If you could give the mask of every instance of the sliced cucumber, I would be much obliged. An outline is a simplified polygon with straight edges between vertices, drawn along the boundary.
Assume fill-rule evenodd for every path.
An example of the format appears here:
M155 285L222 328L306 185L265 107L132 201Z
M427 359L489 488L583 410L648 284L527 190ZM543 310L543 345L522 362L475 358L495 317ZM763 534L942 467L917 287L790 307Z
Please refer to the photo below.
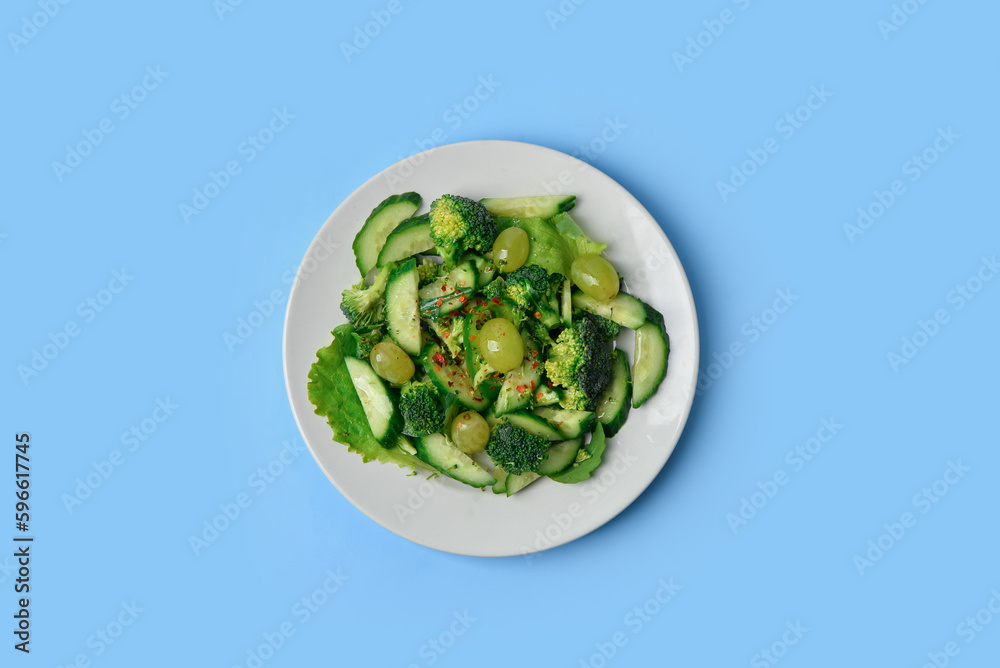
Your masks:
M559 403L563 400L563 394L561 390L557 388L553 388L547 385L541 385L536 389L535 398L535 405L539 407L546 406L550 406Z
M666 374L669 351L669 340L662 325L655 322L648 322L636 330L635 341L635 358L633 366L634 385L632 403L633 408L638 408L651 396L655 393Z
M419 355L421 348L421 331L418 294L419 277L415 258L411 258L392 269L387 280L385 298L385 317L390 337L408 354Z
M431 319L437 319L460 308L471 299L478 288L478 271L473 262L462 262L445 276L419 289L420 307L421 316Z
M395 402L384 382L373 370L369 363L355 357L345 357L344 360L358 396L368 420L369 426L375 439L385 448L391 448L396 446L401 426L401 418L395 406Z
M431 343L425 346L421 354L421 362L435 385L445 393L454 395L462 405L477 411L481 411L488 407L491 402L473 388L471 378L464 367L450 362L444 355L439 345Z
M541 477L538 473L528 471L518 475L508 474L505 482L506 494L509 497L518 492L528 485Z
M496 400L496 412L498 416L524 409L530 409L533 403L537 389L541 386L541 374L542 365L539 346L533 338L522 332L522 339L524 343L525 352L522 365L505 375L503 382Z
M619 292L613 299L606 301L598 301L581 292L577 291L572 295L572 303L574 307L583 309L589 312L609 319L623 326L636 330L648 320L644 303L630 295Z
M502 420L508 421L517 426L522 428L530 434L540 436L552 441L558 441L563 439L559 432L552 427L543 419L530 413L520 412L510 414L503 416Z
M430 237L429 213L423 215L405 220L401 223L390 233L377 257L376 266L380 268L393 262L401 261L420 253L425 253L436 247Z
M550 218L560 213L569 211L574 208L576 201L576 196L568 196L556 195L554 196L543 196L512 198L485 198L480 201L491 213L497 216L516 218Z
M497 267L488 259L476 253L469 252L460 258L460 262L472 261L479 275L478 289L481 289L490 283L499 273Z
M564 410L548 407L534 409L533 414L543 418L565 438L570 439L575 439L592 430L596 421L595 413L590 411Z
M495 494L506 494L506 481L509 475L504 469L499 466L495 466L492 474L497 482L492 487L492 489Z
M578 438L557 443L550 447L544 456L542 463L537 468L537 473L543 475L553 475L562 472L571 466L576 460L577 454L582 446L582 440Z
M597 418L604 427L604 431L607 438L613 436L621 429L630 411L632 399L632 381L626 356L623 350L617 348L613 354L613 364L611 380L598 402L596 409Z
M421 204L421 197L415 191L391 196L379 204L372 212L357 235L352 246L355 254L357 266L364 278L377 264L377 259L390 233L403 221L413 216Z
M443 434L435 433L417 440L415 445L418 457L446 475L471 486L481 488L494 484L497 480L471 458L454 445Z

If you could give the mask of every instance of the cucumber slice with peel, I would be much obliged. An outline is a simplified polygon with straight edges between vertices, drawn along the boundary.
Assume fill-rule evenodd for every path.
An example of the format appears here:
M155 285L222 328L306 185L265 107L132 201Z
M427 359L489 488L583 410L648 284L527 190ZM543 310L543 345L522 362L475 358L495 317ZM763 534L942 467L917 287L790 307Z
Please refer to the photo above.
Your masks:
M552 441L556 441L563 440L563 436L543 419L535 415L528 413L520 412L506 415L502 417L499 421L508 421L517 426L522 428L530 434L540 436Z
M497 480L471 458L463 452L442 434L436 433L416 440L415 447L419 458L443 473L454 479L474 487L482 488L494 484Z
M474 263L470 261L461 263L446 275L431 283L419 289L418 294L420 301L420 312L422 316L431 319L437 319L450 313L460 308L470 300L479 287L479 274Z
M384 448L392 448L396 446L401 427L402 419L396 407L394 399L390 394L383 380L377 375L368 362L347 355L344 360L374 437Z
M560 213L567 212L574 208L576 201L576 196L569 196L556 195L552 196L521 197L517 198L485 198L480 201L493 215L514 218L550 218Z
M541 475L553 475L561 472L569 468L576 460L577 454L582 446L582 440L578 438L570 440L564 441L555 444L551 446L544 456L542 463L538 466L537 473Z
M371 213L358 233L352 245L355 254L357 266L363 278L376 266L378 257L390 233L403 221L413 216L421 204L421 197L415 191L391 196L379 204Z
M614 436L623 426L631 408L632 396L632 381L626 356L623 350L617 348L613 354L613 364L611 380L598 402L596 409L597 418L604 427L606 437Z
M422 343L418 294L418 272L415 258L410 258L390 272L386 285L385 306L385 317L390 337L409 355L419 355Z
M425 253L434 249L435 245L430 237L430 231L429 215L425 215L405 220L396 227L388 236L383 247L377 257L376 266L380 268L394 262L405 260L419 253Z
M445 394L453 394L462 405L476 411L482 411L492 403L472 386L472 380L464 366L460 366L449 361L438 344L429 342L421 353L421 362L434 384Z
M630 295L619 292L612 300L602 301L596 300L582 292L576 291L572 296L572 303L575 308L579 308L589 312L609 319L621 325L634 330L639 328L646 322L647 316L645 306L641 301Z
M594 411L564 410L551 407L542 407L534 410L533 414L543 418L565 438L570 439L575 439L592 430L596 420Z
M531 483L537 480L541 477L538 473L527 471L518 475L508 474L505 483L507 498L518 492Z
M662 325L656 322L648 322L635 331L635 358L633 366L633 375L634 381L632 403L633 408L638 408L651 396L655 393L666 374L669 351L669 339Z

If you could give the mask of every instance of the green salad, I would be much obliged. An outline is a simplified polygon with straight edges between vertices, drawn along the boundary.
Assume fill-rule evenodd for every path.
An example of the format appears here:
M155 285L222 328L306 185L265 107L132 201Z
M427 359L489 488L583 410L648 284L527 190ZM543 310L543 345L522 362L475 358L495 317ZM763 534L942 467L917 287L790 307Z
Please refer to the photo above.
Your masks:
M476 200L447 194L431 202L428 213L419 215L421 196L412 192L390 196L372 211L352 244L361 281L343 291L341 309L348 322L333 329L333 343L319 351L309 374L309 399L333 429L333 438L364 458L444 474L465 484L510 496L543 476L567 485L588 479L599 466L609 438L621 429L630 413L656 392L666 373L669 342L661 313L636 297L620 291L622 276L602 254L607 244L591 241L570 215L577 197L555 196ZM634 360L614 344L624 327L635 332Z

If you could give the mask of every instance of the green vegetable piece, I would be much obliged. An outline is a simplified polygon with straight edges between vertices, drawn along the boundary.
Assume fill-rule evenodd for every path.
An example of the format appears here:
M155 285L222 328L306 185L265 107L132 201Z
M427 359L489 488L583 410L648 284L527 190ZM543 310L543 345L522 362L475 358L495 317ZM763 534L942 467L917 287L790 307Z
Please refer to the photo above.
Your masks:
M571 467L560 473L550 476L555 481L566 484L574 484L590 478L601 462L606 448L606 440L602 424L598 423L597 427L590 441L581 452L585 451L590 456L573 464Z
M344 348L352 342L353 326L343 325L334 330L332 344L317 351L317 361L312 366L309 373L308 398L316 408L315 413L326 418L333 432L333 439L347 446L349 450L360 455L365 463L375 460L413 469L432 470L428 464L398 448L384 448L375 439L368 424L367 417L355 390L353 382L344 361Z

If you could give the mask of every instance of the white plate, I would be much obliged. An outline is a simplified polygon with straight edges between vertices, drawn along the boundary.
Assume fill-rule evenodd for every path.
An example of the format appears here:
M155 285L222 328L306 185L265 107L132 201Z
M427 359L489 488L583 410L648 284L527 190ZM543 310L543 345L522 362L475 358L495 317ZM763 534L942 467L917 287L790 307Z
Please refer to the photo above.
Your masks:
M653 480L675 448L693 401L698 366L699 344L695 307L685 273L670 243L653 218L633 196L611 178L586 163L555 150L524 143L504 141L475 141L439 147L403 160L365 183L333 212L310 245L289 298L284 331L284 366L287 390L298 426L313 456L334 485L357 508L385 528L416 543L447 552L476 556L503 556L527 554L569 542L603 525L628 506ZM315 414L307 395L307 375L319 348L330 345L332 328L346 321L339 310L340 292L358 280L351 244L366 217L377 204L393 193L416 191L424 197L423 212L434 198L449 192L474 198L527 196L559 192L559 188L580 198L572 215L591 238L608 243L607 257L625 277L629 291L663 312L671 346L667 376L656 395L630 414L626 425L609 443L605 458L594 479L568 486L546 479L538 480L511 498L471 488L445 477L427 480L427 475L409 476L395 465L363 464L359 456L334 440L325 419ZM632 360L633 338L625 328L618 341Z

